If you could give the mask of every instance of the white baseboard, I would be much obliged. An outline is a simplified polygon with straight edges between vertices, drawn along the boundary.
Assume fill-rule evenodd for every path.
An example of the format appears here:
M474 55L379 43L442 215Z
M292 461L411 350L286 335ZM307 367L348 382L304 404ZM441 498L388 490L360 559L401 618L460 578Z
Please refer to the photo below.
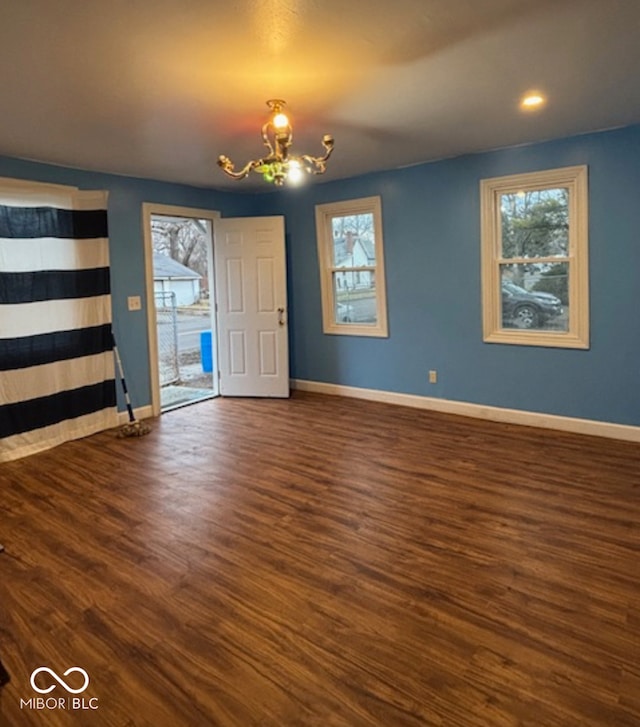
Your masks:
M141 420L149 418L153 416L152 406L148 404L147 406L141 407L134 409L134 416L137 420ZM118 419L119 425L126 424L129 420L128 411L118 411Z
M510 409L415 395L406 394L305 380L291 379L291 388L305 391L356 398L417 408L506 423L552 429L581 434L604 437L640 443L640 427L526 411Z

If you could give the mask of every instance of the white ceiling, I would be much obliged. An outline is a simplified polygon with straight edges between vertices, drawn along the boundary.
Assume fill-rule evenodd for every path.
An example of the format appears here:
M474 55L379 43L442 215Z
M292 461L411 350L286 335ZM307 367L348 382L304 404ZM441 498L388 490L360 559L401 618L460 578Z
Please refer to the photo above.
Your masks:
M260 132L270 98L285 98L294 123L294 152L320 154L322 134L332 133L337 143L325 179L334 179L461 154L640 122L640 0L0 0L0 154L83 168L240 191L254 188L249 182L227 179L215 163L222 152L239 166L264 154ZM520 95L534 87L549 96L545 109L527 115L518 109Z

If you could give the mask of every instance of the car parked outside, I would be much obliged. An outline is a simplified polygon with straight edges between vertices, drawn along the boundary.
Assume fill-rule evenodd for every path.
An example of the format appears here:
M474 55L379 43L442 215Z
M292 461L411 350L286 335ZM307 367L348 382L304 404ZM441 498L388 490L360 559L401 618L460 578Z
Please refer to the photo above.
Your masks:
M512 282L502 282L502 310L503 324L507 322L516 327L524 329L533 329L542 327L545 322L562 314L563 310L561 300L553 294L540 291L528 291Z

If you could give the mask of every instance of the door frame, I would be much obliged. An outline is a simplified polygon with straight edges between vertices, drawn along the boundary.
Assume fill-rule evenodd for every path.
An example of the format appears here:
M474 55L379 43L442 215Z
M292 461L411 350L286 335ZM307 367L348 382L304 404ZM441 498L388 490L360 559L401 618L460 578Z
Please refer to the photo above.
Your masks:
M161 215L209 220L211 224L211 247L208 251L208 266L210 282L215 285L215 279L213 267L214 261L214 221L222 216L219 211L155 203L143 202L142 207L142 219L144 246L147 324L149 353L149 370L151 386L151 394L152 416L159 416L161 412L161 401L159 379L159 357L154 293L153 246L152 242L151 221L152 215ZM211 319L215 322L216 315L214 301L210 298L212 304L211 313ZM216 337L212 337L212 346L214 342Z

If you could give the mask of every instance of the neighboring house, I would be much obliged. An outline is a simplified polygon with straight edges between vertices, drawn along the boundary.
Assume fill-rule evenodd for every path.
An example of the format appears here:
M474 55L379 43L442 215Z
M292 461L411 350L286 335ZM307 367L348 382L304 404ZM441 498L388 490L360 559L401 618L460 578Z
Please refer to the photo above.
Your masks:
M174 293L176 306L187 306L198 302L201 296L201 277L198 273L165 255L153 253L154 279L154 292L156 296L156 305L166 305L168 301L161 302L156 294L163 293Z
M356 270L362 267L375 265L375 254L372 242L368 237L357 235L348 231L344 237L334 239L335 267L346 268L345 272L335 273L337 290L352 290L362 288L368 289L372 287L373 279L373 272L369 270Z

